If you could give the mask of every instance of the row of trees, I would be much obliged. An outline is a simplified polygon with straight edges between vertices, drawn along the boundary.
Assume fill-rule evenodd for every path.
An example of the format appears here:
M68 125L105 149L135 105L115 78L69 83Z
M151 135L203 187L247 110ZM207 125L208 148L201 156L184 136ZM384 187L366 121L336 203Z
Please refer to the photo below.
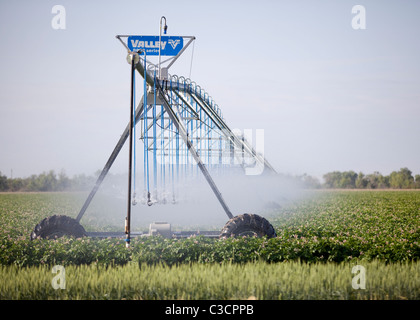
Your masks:
M356 174L354 171L348 171L342 172L336 171L328 173L323 176L324 180L323 187L328 188L362 189L383 189L387 188L398 189L415 189L420 188L420 175L413 176L411 171L407 168L402 168L398 171L393 171L389 176L385 176L378 172L366 175L361 172Z
M0 191L9 191L14 192L18 191L31 192L64 191L69 191L84 190L90 187L95 182L95 177L83 175L77 175L70 179L62 170L58 175L52 170L48 172L44 172L38 175L32 175L27 178L8 178L0 173Z
M407 168L401 168L400 171L395 171L386 177L378 172L370 174L357 173L353 171L346 171L342 172L338 171L330 172L323 176L324 183L322 183L316 178L306 174L299 177L293 177L293 179L297 179L307 188L326 188L349 189L384 189L388 188L399 189L420 189L420 175L413 176L411 171ZM90 189L95 182L99 171L96 176L76 175L70 179L63 170L57 175L52 169L51 171L42 173L38 175L32 175L27 178L8 178L0 172L0 192L9 191L13 192L18 191L30 192L63 191L80 191Z

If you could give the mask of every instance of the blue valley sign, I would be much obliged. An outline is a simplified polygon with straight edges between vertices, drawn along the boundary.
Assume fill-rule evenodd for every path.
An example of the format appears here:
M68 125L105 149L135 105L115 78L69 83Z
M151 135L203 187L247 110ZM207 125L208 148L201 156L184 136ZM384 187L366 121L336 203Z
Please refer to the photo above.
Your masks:
M127 45L131 51L145 50L147 55L159 55L159 36L129 36L127 40ZM183 46L183 38L178 36L161 36L161 56L175 56L182 50Z

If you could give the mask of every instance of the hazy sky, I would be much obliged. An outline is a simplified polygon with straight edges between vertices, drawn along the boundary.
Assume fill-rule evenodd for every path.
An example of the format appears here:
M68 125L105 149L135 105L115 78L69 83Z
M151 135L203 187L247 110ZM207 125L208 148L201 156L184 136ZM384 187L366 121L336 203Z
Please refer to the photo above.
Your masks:
M158 35L160 16L167 17L168 35L196 35L191 78L209 93L220 107L227 122L234 129L264 129L265 155L279 173L321 175L327 172L350 170L367 174L377 170L384 174L405 167L420 175L420 1L374 1L362 0L312 1L254 1L140 1L0 1L0 171L7 176L24 177L53 169L57 172L64 169L68 176L81 173L92 174L103 167L128 122L130 68L126 61L126 52L114 35L121 34ZM56 3L64 6L66 13L66 30L54 30L51 23L55 15L51 11ZM360 4L366 9L366 29L352 29L352 7ZM190 75L191 46L169 72L186 76ZM127 160L125 148L112 169L116 172L126 172ZM138 97L143 94L139 86Z

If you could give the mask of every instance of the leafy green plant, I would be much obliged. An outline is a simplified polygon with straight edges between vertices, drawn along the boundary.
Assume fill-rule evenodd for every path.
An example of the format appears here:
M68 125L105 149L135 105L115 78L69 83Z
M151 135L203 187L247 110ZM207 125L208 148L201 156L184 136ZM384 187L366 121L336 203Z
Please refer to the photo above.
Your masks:
M64 194L0 194L0 264L24 266L63 264L70 265L124 265L131 261L152 265L160 263L171 266L196 262L203 263L221 263L225 262L240 263L263 261L273 263L300 259L310 263L331 261L336 262L379 259L390 262L419 260L420 254L419 240L420 236L420 191L385 191L335 192L331 191L318 193L313 197L272 213L269 219L276 228L277 237L272 239L256 238L234 238L223 240L205 238L200 236L183 239L167 239L156 237L133 239L131 250L126 250L124 241L120 239L80 239L62 238L54 240L29 240L30 231L39 220L57 211L68 210L74 214L78 211L71 208L65 200L73 195ZM95 226L90 224L89 228L95 230Z

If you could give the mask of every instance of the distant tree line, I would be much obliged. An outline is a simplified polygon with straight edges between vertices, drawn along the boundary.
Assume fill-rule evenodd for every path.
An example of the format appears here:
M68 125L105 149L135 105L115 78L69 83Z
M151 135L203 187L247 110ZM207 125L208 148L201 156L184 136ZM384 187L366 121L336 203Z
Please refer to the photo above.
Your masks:
M45 192L68 191L75 191L84 190L90 187L95 181L95 177L82 174L80 175L76 175L72 178L69 178L63 170L58 174L55 173L53 169L48 172L44 172L38 175L32 175L27 178L8 178L0 172L0 191L7 192Z
M393 171L389 176L385 176L378 172L366 175L361 172L357 173L353 171L346 171L342 172L338 171L330 172L323 176L324 180L323 188L355 189L384 189L388 188L395 189L420 189L420 174L413 176L411 171L407 168L402 168L398 171Z
M393 171L390 175L385 176L378 172L366 175L361 172L357 173L353 171L335 171L327 173L323 176L324 182L322 183L315 177L305 174L301 176L287 177L297 181L305 188L318 189L322 188L333 189L420 189L420 174L414 176L408 168L402 168L398 171ZM69 178L63 170L57 174L53 169L48 172L44 172L38 175L32 175L27 178L9 178L0 172L0 192L46 192L69 191L84 191L91 188L100 172L96 172L94 176L87 176L83 174L73 176L73 178ZM112 179L121 179L121 177L116 176Z
M376 171L370 174L365 174L361 172L357 173L353 171L335 171L324 174L322 183L317 177L315 177L305 174L297 176L284 176L292 181L297 181L302 187L312 189L392 189L420 189L420 174L413 176L412 172L407 168L402 168L398 171L394 171L389 175L383 175Z

